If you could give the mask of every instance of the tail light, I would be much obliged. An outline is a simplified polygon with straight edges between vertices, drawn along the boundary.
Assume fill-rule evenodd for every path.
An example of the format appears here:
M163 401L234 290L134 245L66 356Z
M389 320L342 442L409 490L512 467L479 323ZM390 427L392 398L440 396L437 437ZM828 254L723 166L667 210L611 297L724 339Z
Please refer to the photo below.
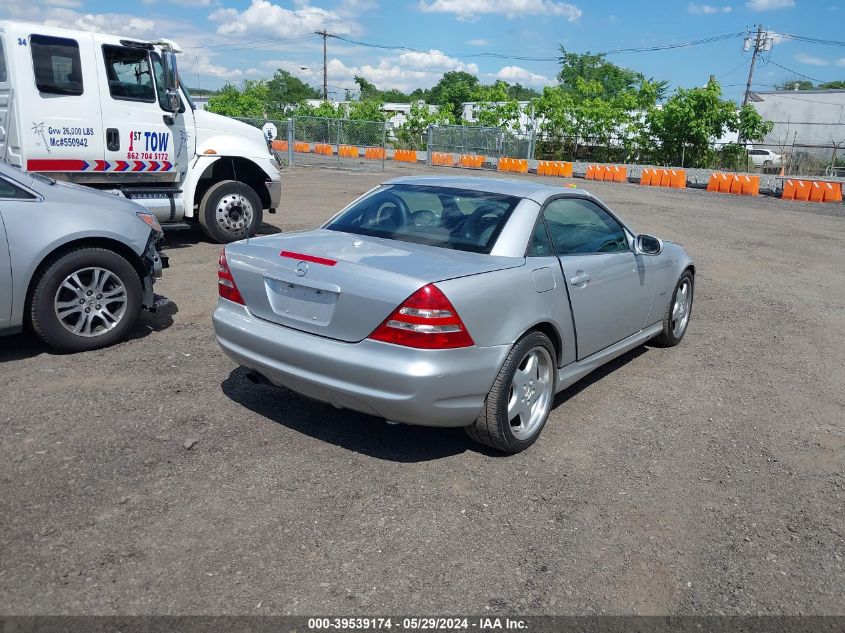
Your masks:
M374 340L421 349L447 349L473 346L474 342L448 298L434 285L428 284L417 291L402 303L382 324L377 327L369 337Z
M218 289L220 297L241 305L245 305L245 302L237 287L229 267L226 257L225 247L220 256L218 263Z

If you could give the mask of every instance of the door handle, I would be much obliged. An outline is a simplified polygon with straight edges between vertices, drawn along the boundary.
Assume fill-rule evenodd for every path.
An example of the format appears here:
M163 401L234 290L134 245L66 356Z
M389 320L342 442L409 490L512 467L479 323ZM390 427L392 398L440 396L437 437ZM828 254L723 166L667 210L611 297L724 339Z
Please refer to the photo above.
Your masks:
M119 151L120 147L120 143L119 132L117 128L108 128L106 131L106 143L108 151Z
M591 276L583 271L579 270L574 276L570 278L570 284L577 286L581 286L585 285L591 278Z

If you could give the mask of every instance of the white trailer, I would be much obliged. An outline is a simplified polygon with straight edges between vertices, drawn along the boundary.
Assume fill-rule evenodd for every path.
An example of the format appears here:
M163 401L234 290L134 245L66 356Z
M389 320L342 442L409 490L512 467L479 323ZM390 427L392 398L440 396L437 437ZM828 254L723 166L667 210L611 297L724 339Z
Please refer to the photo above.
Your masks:
M209 237L223 243L254 234L261 223L264 209L274 214L281 196L280 168L261 130L249 125L195 108L185 84L179 80L176 62L179 46L168 40L152 41L0 20L0 160L23 169L101 189L116 190L151 210L163 225L197 221Z

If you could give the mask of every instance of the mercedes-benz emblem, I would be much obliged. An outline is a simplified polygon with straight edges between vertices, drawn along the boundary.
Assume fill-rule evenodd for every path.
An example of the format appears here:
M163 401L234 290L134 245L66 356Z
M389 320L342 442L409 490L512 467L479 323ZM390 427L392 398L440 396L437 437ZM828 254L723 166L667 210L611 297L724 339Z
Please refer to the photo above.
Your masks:
M308 271L308 263L304 261L300 261L296 266L296 274L301 277L306 275Z

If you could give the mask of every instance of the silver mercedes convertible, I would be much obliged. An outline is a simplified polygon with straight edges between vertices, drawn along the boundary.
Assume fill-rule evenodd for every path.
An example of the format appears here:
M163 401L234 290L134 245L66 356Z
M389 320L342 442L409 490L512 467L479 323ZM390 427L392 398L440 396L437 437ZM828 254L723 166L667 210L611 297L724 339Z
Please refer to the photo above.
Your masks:
M505 452L519 452L534 443L546 423L555 394L608 361L648 341L661 346L677 346L689 326L696 268L682 246L635 232L589 192L518 180L459 177L411 177L391 180L360 197L317 230L275 235L229 244L218 259L219 301L213 319L217 340L228 357L248 369L251 382L274 384L334 405L409 424L465 427L471 438Z

